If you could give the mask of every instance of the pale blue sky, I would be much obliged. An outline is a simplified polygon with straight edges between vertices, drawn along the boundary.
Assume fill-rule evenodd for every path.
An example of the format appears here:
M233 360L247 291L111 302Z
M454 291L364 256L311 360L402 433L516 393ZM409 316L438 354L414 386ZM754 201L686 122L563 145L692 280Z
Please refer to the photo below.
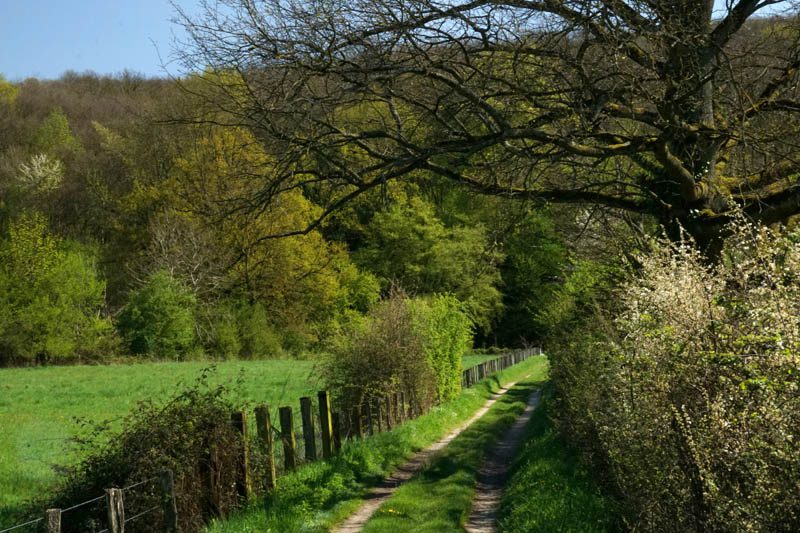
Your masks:
M180 34L180 29L169 21L175 14L168 0L0 0L0 74L11 80L21 80L28 77L56 78L68 70L82 71L92 70L100 74L116 74L126 69L150 76L164 76L161 62L168 63L171 55L173 32ZM179 4L189 12L197 10L198 0L178 0ZM179 69L174 65L167 69L175 74ZM719 8L726 0L716 0Z
M27 77L56 78L67 70L83 71L92 70L101 74L115 74L127 69L150 76L164 75L160 62L169 62L172 46L172 34L181 30L169 21L175 14L168 0L0 0L0 73L12 80L20 80ZM189 10L199 3L195 0L185 0L181 2Z

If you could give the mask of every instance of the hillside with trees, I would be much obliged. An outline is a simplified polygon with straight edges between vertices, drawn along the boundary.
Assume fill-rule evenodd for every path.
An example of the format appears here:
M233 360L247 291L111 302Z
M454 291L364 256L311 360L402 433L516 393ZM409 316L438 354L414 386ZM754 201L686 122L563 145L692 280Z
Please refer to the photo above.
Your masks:
M652 531L800 531L800 381L800 228L800 21L797 1L768 0L535 0L451 2L229 0L205 3L200 13L175 10L187 37L174 50L183 71L171 79L67 73L55 81L0 82L0 366L163 359L312 358L343 403L409 387L427 408L457 396L461 354L469 348L545 346L551 366L548 411L562 439L601 485L626 529Z

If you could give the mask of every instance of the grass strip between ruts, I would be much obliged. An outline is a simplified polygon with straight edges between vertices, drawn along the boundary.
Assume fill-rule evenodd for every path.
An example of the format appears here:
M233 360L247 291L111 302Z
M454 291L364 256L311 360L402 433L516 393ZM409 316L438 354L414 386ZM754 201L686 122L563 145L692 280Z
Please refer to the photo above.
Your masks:
M470 389L465 390L455 399L433 409L428 413L391 431L365 439L346 442L340 454L330 461L321 461L304 466L278 480L278 490L264 500L254 501L246 508L223 520L211 524L209 530L215 532L270 532L325 531L333 524L341 521L357 508L369 487L375 485L415 452L425 448L468 419L495 392L503 385L529 376L533 379L545 379L548 363L545 357L535 357L492 376Z
M431 466L413 480L399 488L391 498L381 506L362 531L366 533L410 531L419 532L461 532L472 507L477 473L487 451L509 428L523 411L530 395L539 387L545 376L540 371L518 383L506 393L478 420L457 437L440 453Z

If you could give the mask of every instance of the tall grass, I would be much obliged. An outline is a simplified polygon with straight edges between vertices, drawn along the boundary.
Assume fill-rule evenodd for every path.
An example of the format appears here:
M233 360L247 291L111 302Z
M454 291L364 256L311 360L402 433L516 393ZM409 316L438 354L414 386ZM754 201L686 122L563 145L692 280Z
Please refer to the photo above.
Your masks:
M549 404L546 400L534 413L526 429L523 447L512 464L511 477L504 491L499 519L500 530L510 532L545 531L603 532L619 530L617 503L605 496L591 478L590 474L561 440L548 415Z

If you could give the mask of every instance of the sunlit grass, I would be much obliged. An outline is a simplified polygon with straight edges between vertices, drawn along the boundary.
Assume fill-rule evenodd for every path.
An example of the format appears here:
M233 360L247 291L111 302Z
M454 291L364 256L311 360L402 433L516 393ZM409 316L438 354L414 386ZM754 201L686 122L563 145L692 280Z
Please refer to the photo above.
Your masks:
M141 400L161 401L194 382L204 368L214 365L216 369L209 378L210 384L228 384L233 390L233 396L244 403L264 402L274 404L294 404L299 397L314 392L319 384L313 373L314 362L275 360L265 361L150 363L127 365L50 367L0 370L0 497L0 526L4 523L3 518L32 497L47 493L57 481L59 475L53 466L69 463L72 459L66 452L70 439L81 432L76 419L82 418L100 422L108 420L113 428Z
M341 453L329 462L318 462L303 467L279 480L277 492L265 501L256 501L248 508L212 525L210 529L215 532L269 531L280 532L307 531L327 531L330 526L342 520L357 508L369 487L380 481L413 453L426 447L467 419L504 383L517 380L531 373L543 375L547 366L547 359L540 357L530 359L498 374L461 393L456 399L438 407L426 414L391 431L367 439L346 442Z
M226 384L233 389L233 396L245 404L267 403L273 406L297 404L299 397L315 393L322 386L315 372L315 362L306 360L270 360L266 361L192 362L145 363L126 365L69 366L11 369L0 369L0 527L10 520L11 515L30 498L47 494L59 479L55 466L69 464L74 458L67 453L70 439L80 433L79 418L98 422L109 421L112 428L142 400L162 401L194 382L205 368L213 366L217 369L209 377L210 384ZM491 357L470 355L464 358L464 367L473 366Z
M528 398L546 376L546 368L541 368L529 378L519 383L499 399L486 414L474 423L445 448L428 469L411 481L400 487L394 495L381 506L362 531L368 533L406 531L423 532L461 532L471 509L475 488L477 472L486 452L524 410Z
M548 417L548 402L535 411L526 431L525 442L521 451L513 463L511 479L504 492L499 520L501 531L517 532L528 531L594 532L616 531L621 529L616 519L619 515L615 502L604 495L589 473L563 443Z

